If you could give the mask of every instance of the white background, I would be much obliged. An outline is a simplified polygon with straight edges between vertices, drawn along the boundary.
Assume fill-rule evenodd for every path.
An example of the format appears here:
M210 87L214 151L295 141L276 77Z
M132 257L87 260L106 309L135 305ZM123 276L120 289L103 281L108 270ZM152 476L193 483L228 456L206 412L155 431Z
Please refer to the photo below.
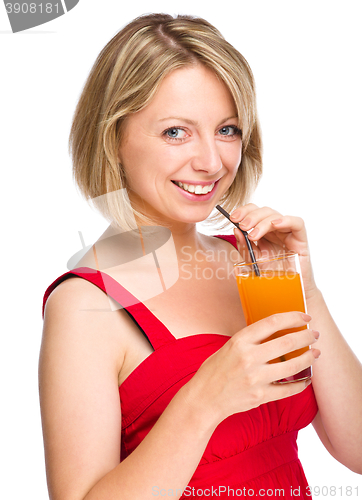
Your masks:
M362 355L360 314L361 306L360 222L361 210L361 138L362 134L361 9L359 1L239 0L235 2L200 2L188 0L173 3L163 0L129 2L82 0L67 14L47 24L22 33L12 34L4 7L0 4L0 32L1 76L0 80L2 204L2 287L3 293L1 369L2 377L1 451L5 459L2 468L1 496L7 500L33 498L44 500L48 498L45 474L37 383L37 367L42 328L41 305L44 291L56 277L66 271L67 259L81 247L78 231L82 232L87 245L108 225L89 208L77 192L72 181L67 142L72 115L84 81L98 53L113 35L134 17L149 11L198 15L213 23L248 60L256 77L259 109L265 147L265 173L253 199L256 204L271 206L281 212L303 217L307 225L316 279L341 330L360 359ZM357 498L356 490L347 497L345 486L359 487L358 494L362 498L362 478L334 460L322 446L310 425L299 436L300 457L311 486L337 486L336 496L324 493L324 498Z

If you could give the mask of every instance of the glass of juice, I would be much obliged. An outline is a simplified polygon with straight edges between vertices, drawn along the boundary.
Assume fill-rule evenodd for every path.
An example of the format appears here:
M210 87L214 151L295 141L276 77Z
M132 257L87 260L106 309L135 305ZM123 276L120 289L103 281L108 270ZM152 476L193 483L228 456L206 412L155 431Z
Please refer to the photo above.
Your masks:
M260 276L256 272L255 265L251 263L239 263L234 266L237 284L240 296L241 302L247 325L249 325L273 314L294 311L306 312L305 299L298 254L291 252L287 252L261 259L256 261ZM292 376L275 382L279 383L287 383L310 379L313 373L310 366L303 371ZM268 363L282 362L298 356L307 351L309 347L307 346L272 360ZM278 331L263 342L265 342L289 333L302 330L306 327L292 328Z

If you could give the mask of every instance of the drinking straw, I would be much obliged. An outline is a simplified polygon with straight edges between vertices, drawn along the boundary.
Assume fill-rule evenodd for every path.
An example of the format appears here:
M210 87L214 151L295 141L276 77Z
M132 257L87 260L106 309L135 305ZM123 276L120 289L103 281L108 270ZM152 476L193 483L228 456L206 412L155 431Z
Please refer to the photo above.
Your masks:
M217 209L233 224L242 232L246 241L246 242L250 256L253 263L253 267L254 271L257 276L260 276L260 271L258 266L256 263L255 255L254 254L250 241L248 237L248 233L240 228L239 223L234 222L230 219L230 215L220 206L216 204L216 209Z

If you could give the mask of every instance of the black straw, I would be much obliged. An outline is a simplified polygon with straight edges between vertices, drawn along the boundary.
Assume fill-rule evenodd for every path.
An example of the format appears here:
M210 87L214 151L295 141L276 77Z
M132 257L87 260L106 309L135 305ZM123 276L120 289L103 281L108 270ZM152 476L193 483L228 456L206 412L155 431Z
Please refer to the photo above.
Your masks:
M256 263L255 255L254 254L250 241L248 237L248 233L240 228L239 223L234 222L230 219L230 215L220 206L216 204L216 209L217 209L233 224L242 232L245 238L246 242L252 262L253 262L253 267L254 271L257 276L260 276L260 271L258 266Z

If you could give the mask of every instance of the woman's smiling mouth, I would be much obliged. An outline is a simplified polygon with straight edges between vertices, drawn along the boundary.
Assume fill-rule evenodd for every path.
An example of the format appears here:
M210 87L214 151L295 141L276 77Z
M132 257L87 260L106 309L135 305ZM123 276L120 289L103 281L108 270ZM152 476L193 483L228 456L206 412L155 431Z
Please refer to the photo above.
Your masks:
M194 184L178 181L171 181L178 189L182 194L186 195L187 198L194 201L198 200L198 201L210 199L213 194L215 190L215 187L220 179L212 183L207 183L203 182L199 184Z
M206 194L210 192L214 188L215 184L215 181L211 184L202 185L200 184L189 184L177 181L171 181L173 182L178 186L188 192L193 193L197 195Z

